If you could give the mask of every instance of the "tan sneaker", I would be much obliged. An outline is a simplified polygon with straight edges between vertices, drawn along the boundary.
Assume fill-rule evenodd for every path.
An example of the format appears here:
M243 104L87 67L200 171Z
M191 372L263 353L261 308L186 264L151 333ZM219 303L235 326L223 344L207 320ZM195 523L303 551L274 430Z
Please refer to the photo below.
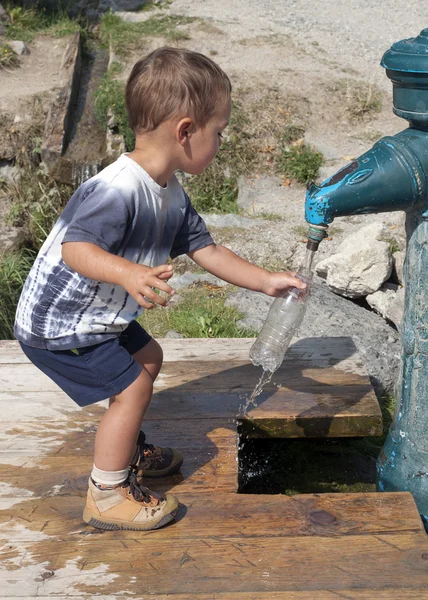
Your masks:
M86 505L83 515L83 520L90 525L97 528L109 530L150 530L159 528L165 525L173 519L177 511L179 503L173 495L169 494L164 497L157 494L137 483L135 472L130 471L128 479L118 486L102 490L97 487L90 477Z
M167 447L161 447L146 443L144 434L141 430L138 436L136 453L131 463L137 468L138 474L138 482L143 477L164 477L176 473L180 468L183 462L183 454L179 451L175 449Z

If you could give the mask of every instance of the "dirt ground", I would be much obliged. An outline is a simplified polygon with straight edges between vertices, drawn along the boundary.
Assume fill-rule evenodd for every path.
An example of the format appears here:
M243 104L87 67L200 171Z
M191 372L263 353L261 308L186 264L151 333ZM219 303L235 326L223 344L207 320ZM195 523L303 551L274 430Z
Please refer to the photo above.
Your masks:
M32 95L39 94L45 95L61 86L59 71L63 54L69 38L52 39L47 37L41 37L28 44L30 54L20 58L22 64L18 69L10 70L0 70L0 111L4 111L15 116L25 117L26 106Z

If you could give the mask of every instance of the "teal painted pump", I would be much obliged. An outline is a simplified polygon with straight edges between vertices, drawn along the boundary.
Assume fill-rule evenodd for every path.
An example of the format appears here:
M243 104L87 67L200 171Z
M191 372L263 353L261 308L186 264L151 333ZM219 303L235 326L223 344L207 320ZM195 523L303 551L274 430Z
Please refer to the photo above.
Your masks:
M377 485L380 491L411 491L427 528L428 522L428 29L424 29L418 37L396 42L384 55L381 63L393 85L393 110L396 115L409 121L410 126L396 135L382 138L367 152L346 166L319 186L312 185L306 195L305 216L309 224L308 247L315 249L325 234L325 228L338 216L375 213L402 210L406 212L407 251L404 270L405 276L405 311L402 326L402 363L400 379L397 389L397 407L390 431L377 463L378 478Z

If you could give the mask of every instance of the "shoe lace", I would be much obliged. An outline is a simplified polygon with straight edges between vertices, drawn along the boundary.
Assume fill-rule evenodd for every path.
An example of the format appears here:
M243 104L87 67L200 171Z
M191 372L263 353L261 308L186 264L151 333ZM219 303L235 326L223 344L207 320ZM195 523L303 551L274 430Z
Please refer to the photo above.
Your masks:
M152 498L156 498L160 501L162 498L161 496L151 491L147 488L138 483L137 478L137 470L135 466L131 466L129 472L127 480L121 485L124 489L129 486L129 492L137 502L151 503Z
M144 432L140 431L138 436L137 443L138 449L140 454L140 458L145 458L143 457L148 455L146 454L151 454L155 453L155 446L151 444L146 443L145 439L145 435Z

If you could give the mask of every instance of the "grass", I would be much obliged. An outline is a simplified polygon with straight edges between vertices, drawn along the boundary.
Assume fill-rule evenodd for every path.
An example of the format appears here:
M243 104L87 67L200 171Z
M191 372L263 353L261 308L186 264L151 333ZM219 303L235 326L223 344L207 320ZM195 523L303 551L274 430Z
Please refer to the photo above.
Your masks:
M392 254L401 250L400 246L397 239L393 236L392 236L384 235L386 236L381 236L381 241L384 241L388 243L390 252Z
M61 37L69 35L81 29L81 25L77 20L69 18L66 14L60 10L53 12L49 12L38 7L33 7L29 8L10 5L5 7L11 20L11 25L6 25L6 37L9 39L17 39L26 42L31 42L36 35L46 35L54 37Z
M131 51L140 48L145 37L151 36L162 37L171 42L189 39L189 35L177 28L183 25L186 25L195 21L195 18L176 15L171 15L153 16L142 22L127 22L115 15L111 11L102 16L100 24L97 33L99 39L104 46L110 48L119 56L125 56Z
M0 69L12 69L20 66L20 61L18 57L7 43L4 44L0 43Z
M209 284L197 283L180 293L181 300L167 308L157 307L149 311L145 311L138 319L143 326L155 337L164 337L167 332L171 330L177 331L187 338L193 337L198 338L235 337L241 338L255 336L255 331L238 329L236 323L242 316L234 307L224 307L225 300L231 289L226 287L218 288Z
M295 145L289 145L287 141L282 140L280 150L280 154L277 160L278 168L281 174L287 178L293 179L302 184L308 184L316 180L319 174L319 170L322 165L324 160L322 154L303 142Z
M375 84L349 79L341 79L328 86L329 91L344 105L346 113L351 121L358 121L363 119L381 111L382 107L382 92Z
M109 110L113 111L117 125L118 133L124 137L126 149L129 151L134 148L135 140L135 134L129 125L125 102L125 87L123 83L113 78L119 67L113 66L103 77L99 87L95 94L94 109L97 120L105 127L107 127L108 115Z
M28 273L33 263L36 254L27 250L20 250L22 251L6 253L0 257L0 306L2 307L0 313L0 339L14 339L13 330L16 309L22 288Z
M250 144L249 119L241 103L234 101L229 125L223 134L224 138L221 148L214 161L201 175L185 178L183 184L189 194L196 209L202 212L227 213L238 213L237 199L238 195L238 180L239 176L250 172L255 160L255 156Z
M9 224L22 229L22 245L32 251L38 251L42 245L72 193L71 186L62 185L55 182L41 165L41 149L44 115L41 106L43 99L34 99L33 106L34 123L24 131L17 133L14 142L16 146L15 164L20 168L20 179L13 181L0 183L0 199L10 204L11 208L7 220Z
M59 216L72 194L72 187L58 184L41 168L30 168L23 172L21 177L18 181L2 184L1 195L11 200L11 208L7 220L10 225L22 228L23 245L31 250L38 251L53 227Z
M240 450L240 491L244 493L262 493L294 495L304 493L346 493L371 492L375 490L375 461L385 441L393 417L395 400L392 396L385 396L380 401L383 419L383 435L379 438L311 440L307 439L283 440L272 439L268 440L244 439L245 443Z

